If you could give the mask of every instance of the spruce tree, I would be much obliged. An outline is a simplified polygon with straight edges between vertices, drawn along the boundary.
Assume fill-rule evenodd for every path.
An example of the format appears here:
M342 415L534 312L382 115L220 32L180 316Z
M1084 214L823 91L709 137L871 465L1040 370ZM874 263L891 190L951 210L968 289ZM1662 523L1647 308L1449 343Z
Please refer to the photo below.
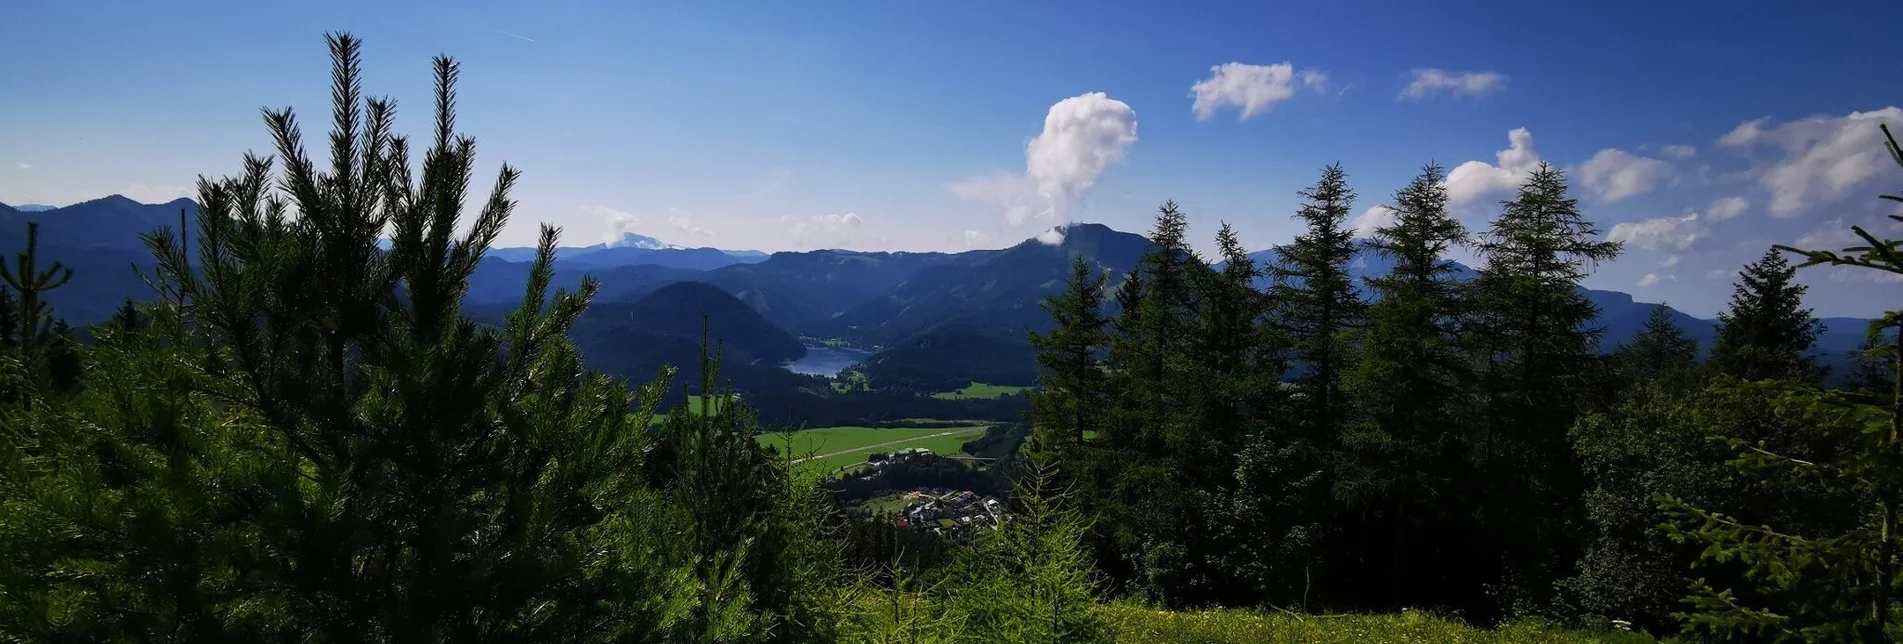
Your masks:
M1072 273L1065 292L1046 298L1042 306L1052 319L1054 327L1049 333L1029 333L1030 342L1037 350L1037 361L1040 368L1038 388L1032 395L1035 448L1063 452L1081 444L1100 427L1109 392L1103 354L1109 341L1103 307L1105 296L1105 279L1102 273L1080 254L1073 258Z
M1356 250L1352 230L1345 225L1356 196L1348 186L1345 172L1339 164L1326 167L1315 185L1297 193L1305 202L1293 217L1302 222L1306 230L1290 244L1276 248L1278 261L1271 271L1276 281L1270 292L1279 307L1280 319L1295 343L1294 356L1300 363L1301 376L1295 380L1302 399L1298 404L1299 416L1307 423L1309 440L1316 446L1333 445L1347 416L1348 401L1342 390L1342 377L1348 372L1351 355L1347 332L1361 324L1366 310L1347 272Z
M1845 385L1848 389L1878 396L1886 395L1895 388L1895 339L1892 334L1885 334L1867 338L1849 356L1853 366Z
M1359 554L1341 559L1366 562L1367 570L1346 571L1355 590L1377 606L1457 605L1465 600L1453 578L1467 565L1453 551L1468 539L1459 523L1467 463L1460 432L1467 365L1456 343L1457 324L1466 307L1449 251L1468 242L1465 229L1448 211L1443 168L1431 164L1393 197L1394 222L1376 230L1368 246L1393 262L1392 272L1364 279L1374 296L1354 366L1344 380L1357 411L1342 437L1343 451L1336 460L1333 493L1353 511L1344 529L1345 546Z
M1839 441L1844 448L1826 456L1794 455L1772 446L1731 439L1741 473L1765 479L1782 479L1803 489L1830 489L1865 506L1862 513L1843 513L1851 526L1827 532L1750 521L1670 495L1660 505L1680 518L1672 537L1701 546L1706 557L1718 563L1738 562L1748 581L1728 588L1700 579L1685 616L1688 630L1765 640L1894 642L1903 638L1903 534L1899 534L1898 506L1903 505L1903 384L1903 355L1896 356L1890 396L1880 399L1856 392L1827 391L1802 383L1759 382L1753 387L1775 397L1778 415ZM1746 289L1761 305L1743 309L1774 312L1778 315L1736 315L1726 320L1736 334L1781 350L1781 355L1762 351L1733 363L1771 370L1792 368L1791 352L1804 338L1809 313L1800 311L1789 286ZM1804 256L1803 266L1828 265L1903 275L1903 239L1879 239L1858 225L1851 231L1865 243L1839 251L1806 250L1780 245L1773 250ZM1903 311L1890 311L1870 324L1868 336L1880 337L1903 327ZM1885 147L1898 167L1903 167L1903 151L1884 124ZM1774 278L1785 273L1780 264L1761 261L1752 277ZM1884 200L1903 202L1903 196L1883 195ZM1754 346L1734 340L1732 346Z
M1720 313L1717 335L1709 362L1717 370L1745 380L1788 378L1817 381L1823 375L1808 354L1823 326L1802 303L1807 287L1795 282L1796 269L1774 248L1759 259L1741 270L1728 310Z
M1581 215L1559 169L1541 163L1476 244L1486 265L1471 286L1474 308L1466 342L1477 349L1479 396L1485 407L1475 446L1485 496L1481 515L1500 555L1502 608L1511 612L1538 610L1545 603L1552 584L1572 560L1578 534L1575 520L1582 479L1567 441L1567 432L1603 383L1601 361L1595 350L1602 330L1591 326L1598 309L1580 293L1579 285L1592 267L1617 257L1621 244L1600 240L1597 228Z
M1670 317L1671 309L1662 302L1653 308L1641 330L1614 352L1615 361L1625 370L1628 377L1638 381L1654 380L1666 374L1683 372L1693 366L1697 355L1697 342L1688 336Z

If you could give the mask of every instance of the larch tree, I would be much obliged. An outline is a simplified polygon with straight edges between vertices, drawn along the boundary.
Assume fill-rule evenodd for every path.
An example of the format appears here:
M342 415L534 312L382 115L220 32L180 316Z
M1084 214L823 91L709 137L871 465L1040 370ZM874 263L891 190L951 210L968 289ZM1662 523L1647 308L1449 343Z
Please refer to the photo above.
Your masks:
M1364 278L1373 296L1354 366L1345 376L1346 390L1358 412L1346 425L1334 464L1333 493L1351 511L1344 523L1344 546L1363 553L1368 570L1347 573L1376 606L1456 605L1465 600L1448 578L1466 565L1453 551L1470 537L1458 520L1469 473L1460 427L1468 365L1456 342L1458 323L1466 307L1456 267L1447 253L1469 242L1464 226L1449 213L1444 170L1431 163L1393 198L1394 222L1376 229L1366 245L1392 262L1390 273Z
M1348 415L1349 403L1341 385L1353 357L1348 332L1362 324L1366 311L1348 271L1356 250L1352 229L1346 225L1355 197L1339 164L1326 167L1316 184L1297 193L1305 201L1294 216L1305 229L1292 243L1276 248L1278 262L1270 269L1276 283L1270 288L1281 321L1295 345L1294 353L1301 374L1295 381L1302 399L1297 405L1311 441L1318 448L1333 445Z
M1581 214L1560 170L1542 162L1529 176L1477 244L1485 266L1471 286L1473 301L1469 345L1478 348L1479 396L1484 408L1475 447L1484 493L1481 516L1500 556L1502 608L1510 613L1539 610L1572 557L1553 553L1574 553L1581 477L1566 434L1605 381L1597 343L1602 330L1591 326L1599 310L1579 292L1581 282L1595 265L1618 257L1621 244L1601 240L1596 226Z
M1108 399L1108 374L1103 360L1109 339L1107 331L1108 321L1103 310L1106 294L1105 278L1101 270L1080 254L1073 258L1071 276L1063 293L1047 297L1042 304L1055 326L1049 333L1029 333L1030 342L1037 349L1037 362L1040 369L1038 387L1032 398L1036 448L1061 454L1079 446L1099 429Z

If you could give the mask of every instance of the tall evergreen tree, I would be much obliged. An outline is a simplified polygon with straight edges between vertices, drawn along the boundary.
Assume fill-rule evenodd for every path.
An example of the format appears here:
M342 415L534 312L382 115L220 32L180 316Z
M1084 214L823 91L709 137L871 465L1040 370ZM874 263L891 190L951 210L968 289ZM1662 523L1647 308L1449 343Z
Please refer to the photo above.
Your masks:
M1631 340L1617 349L1613 355L1619 366L1627 372L1628 377L1641 381L1654 380L1667 373L1682 372L1694 364L1697 354L1697 342L1685 334L1684 330L1670 319L1671 308L1662 303L1653 308L1642 328Z
M1338 164L1326 167L1315 185L1297 193L1305 202L1293 217L1304 223L1305 231L1290 244L1277 248L1278 263L1271 269L1276 281L1271 292L1280 310L1280 317L1295 344L1294 356L1300 361L1301 374L1296 381L1301 398L1299 415L1308 425L1308 435L1316 446L1333 444L1347 416L1348 401L1342 390L1342 377L1348 372L1351 354L1347 333L1362 323L1366 310L1347 272L1356 250L1352 230L1345 225L1356 194L1348 187L1346 173Z
M1798 456L1747 441L1732 439L1742 472L1767 478L1783 478L1805 489L1831 489L1865 506L1863 513L1841 513L1855 524L1829 532L1752 522L1676 497L1667 497L1661 506L1682 518L1673 537L1700 545L1708 559L1742 564L1749 582L1725 589L1700 579L1687 616L1687 630L1710 632L1722 636L1785 641L1903 641L1903 536L1897 515L1903 503L1903 384L1903 353L1893 359L1893 388L1886 400L1854 392L1826 391L1800 384L1759 383L1758 388L1775 395L1778 414L1837 440L1849 448L1825 458ZM1782 350L1782 356L1770 352L1744 353L1731 364L1772 371L1791 368L1790 350L1804 340L1808 312L1800 311L1789 286L1768 287L1785 272L1781 264L1760 261L1758 272L1746 272L1765 281L1750 290L1745 311L1763 310L1777 315L1735 315L1726 321L1736 334ZM1801 254L1805 265L1833 265L1903 275L1903 239L1879 239L1858 225L1851 229L1865 244L1837 251L1805 250L1779 245L1772 250ZM1878 337L1903 327L1903 310L1892 310L1870 324L1869 335ZM1903 168L1903 150L1883 124L1886 148L1895 163ZM1885 200L1903 202L1903 196L1883 195ZM1730 346L1754 346L1734 339ZM1903 352L1902 342L1891 347Z
M1374 296L1355 365L1344 380L1358 412L1347 426L1335 467L1334 494L1354 512L1344 530L1345 546L1361 553L1341 560L1365 562L1366 568L1340 571L1369 603L1385 607L1435 604L1456 606L1473 598L1460 596L1460 582L1455 578L1467 565L1454 550L1470 539L1460 524L1466 457L1460 431L1467 364L1456 343L1457 324L1466 306L1449 251L1468 242L1465 229L1448 211L1443 168L1431 164L1394 196L1395 221L1376 230L1368 246L1393 262L1391 273L1365 278Z
M1728 309L1719 315L1718 331L1709 363L1719 371L1747 380L1786 378L1817 380L1822 375L1809 353L1823 326L1802 303L1807 287L1795 282L1796 269L1774 248L1741 271Z
M1055 327L1048 333L1030 333L1030 341L1037 350L1037 361L1040 368L1038 388L1032 395L1035 448L1063 452L1080 444L1100 427L1109 392L1103 353L1109 341L1103 307L1105 296L1105 279L1102 273L1080 254L1073 259L1071 277L1065 292L1045 299L1042 306L1052 318Z
M1851 352L1852 371L1848 375L1847 388L1877 396L1886 395L1895 388L1895 348L1896 338L1887 333L1867 338L1859 347Z
M585 278L578 292L549 292L557 230L544 226L521 306L495 329L462 318L461 301L472 274L515 206L508 196L517 171L505 165L473 222L461 221L473 168L474 142L454 132L456 63L437 58L434 138L414 177L406 139L392 134L392 103L361 98L357 39L332 35L334 120L328 171L306 156L290 110L266 113L280 161L248 156L242 177L202 181L195 257L169 232L150 238L162 294L146 329L125 342L104 343L77 393L34 406L0 405L0 427L31 431L0 446L0 634L26 641L670 642L831 640L811 606L831 594L824 577L800 569L825 557L800 536L817 527L781 501L770 462L739 405L650 428L671 369L640 390L586 369L567 333L599 286ZM657 469L679 474L653 485Z
M1600 240L1597 228L1581 215L1560 171L1544 163L1532 172L1477 245L1486 264L1472 286L1475 307L1469 341L1478 350L1480 397L1485 407L1475 446L1486 496L1481 514L1502 558L1501 608L1513 612L1539 609L1577 548L1577 505L1583 483L1566 434L1602 384L1600 359L1595 350L1602 330L1590 326L1599 311L1578 289L1589 269L1618 255L1621 244Z

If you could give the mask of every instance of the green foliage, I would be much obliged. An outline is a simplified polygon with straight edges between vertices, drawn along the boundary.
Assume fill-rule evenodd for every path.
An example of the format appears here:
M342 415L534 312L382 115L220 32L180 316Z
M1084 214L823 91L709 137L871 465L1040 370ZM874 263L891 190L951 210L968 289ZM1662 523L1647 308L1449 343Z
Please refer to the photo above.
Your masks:
M1079 254L1073 261L1072 275L1065 292L1047 299L1042 305L1052 318L1055 327L1047 334L1029 333L1029 340L1036 349L1039 369L1038 388L1032 395L1036 432L1033 438L1034 450L1066 451L1078 449L1086 432L1096 432L1102 428L1105 406L1109 399L1109 377L1104 367L1104 354L1108 341L1103 306L1105 293L1104 276Z
M1403 643L1470 643L1474 644L1652 642L1652 638L1637 634L1613 631L1568 631L1540 621L1520 621L1504 624L1493 630L1478 629L1458 621L1419 611L1379 615L1338 614L1308 615L1292 613L1232 609L1188 612L1173 612L1118 602L1102 609L1118 642L1138 643L1167 642L1174 644L1253 644L1327 642L1351 642L1372 644Z
M1597 228L1580 213L1560 171L1542 163L1528 178L1476 245L1487 264L1471 287L1474 309L1466 334L1478 361L1478 394L1485 409L1474 440L1484 498L1480 514L1493 549L1500 553L1501 581L1497 591L1502 605L1515 613L1543 609L1552 584L1568 569L1575 551L1577 505L1583 485L1567 439L1567 431L1596 398L1604 383L1602 366L1595 350L1600 330L1589 326L1598 311L1577 290L1590 268L1618 256L1620 244L1601 240Z
M1453 553L1474 530L1461 515L1473 477L1461 429L1468 416L1464 389L1470 379L1469 366L1458 345L1457 324L1468 308L1447 252L1468 242L1465 228L1448 212L1443 169L1431 164L1394 196L1395 222L1377 229L1368 245L1395 263L1392 272L1365 280L1375 297L1359 341L1360 353L1343 381L1357 411L1344 429L1334 464L1333 494L1349 509L1341 521L1341 545L1366 563L1338 570L1376 607L1452 605L1472 600L1451 592L1441 584L1462 574L1469 564Z
M1613 359L1628 380L1635 382L1647 382L1672 374L1684 373L1694 365L1697 355L1697 343L1669 318L1670 309L1662 302L1652 310L1640 332L1614 352Z
M1109 635L1096 609L1096 573L1081 543L1088 524L1069 506L1066 491L1052 488L1056 479L1045 462L1034 458L1027 468L1005 522L972 547L959 552L940 588L939 608L945 620L958 625L958 641L1020 643L1051 642L1080 644L1109 641Z
M453 134L455 62L437 59L436 129L419 176L411 177L407 140L391 133L392 103L360 97L357 40L333 35L335 124L328 172L306 157L290 110L266 113L280 158L247 157L243 176L201 183L197 262L173 231L150 237L161 300L147 312L107 325L78 388L39 388L20 352L0 351L0 389L23 393L32 404L0 406L0 634L17 641L828 641L839 579L810 486L801 487L754 441L751 418L740 404L697 417L679 414L651 435L646 428L670 374L637 391L585 369L565 334L596 289L547 294L556 231L545 228L523 303L499 330L464 320L459 306L468 278L514 207L507 194L517 174L506 166L473 222L460 222L473 162L473 141ZM36 304L34 342L60 332ZM12 276L9 284L32 292L58 280ZM388 253L376 247L385 230L393 235Z
M1801 302L1807 287L1795 282L1796 270L1777 249L1770 249L1764 256L1741 271L1728 309L1719 315L1718 333L1709 362L1716 370L1743 379L1799 378L1817 380L1823 376L1812 357L1806 355L1822 329L1821 324Z
M1899 606L1897 505L1903 501L1903 387L1894 386L1887 398L1860 392L1821 391L1802 385L1776 388L1775 414L1838 448L1819 454L1798 454L1781 446L1732 438L1727 444L1739 454L1734 462L1744 474L1764 481L1830 492L1865 509L1841 515L1850 525L1828 526L1783 525L1734 516L1677 496L1663 496L1659 504L1678 521L1669 527L1673 539L1704 546L1703 559L1719 564L1734 563L1743 568L1744 582L1724 586L1700 580L1685 616L1688 630L1779 641L1875 641L1903 639L1903 606ZM1802 292L1779 284L1789 272L1768 258L1746 274L1745 302L1772 314L1734 314L1724 322L1756 347L1779 349L1808 345L1809 313L1785 297ZM1832 265L1903 274L1903 240L1879 240L1860 226L1851 229L1866 244L1837 251L1806 251L1782 245L1773 250L1803 254L1806 265ZM1789 351L1746 354L1746 376L1758 375L1757 368L1790 369ZM1892 311L1870 326L1869 337L1880 338L1903 323L1903 311ZM1903 151L1884 125L1885 145L1898 166L1903 166ZM1903 197L1884 195L1884 200L1903 201Z
M1345 225L1355 198L1340 165L1327 166L1315 185L1297 194L1305 201L1294 217L1304 223L1304 232L1288 245L1276 248L1278 263L1269 268L1276 281L1270 292L1279 309L1279 320L1294 342L1294 355L1306 371L1295 381L1303 399L1297 404L1310 441L1318 445L1331 444L1348 417L1349 399L1342 390L1344 376L1350 369L1351 350L1350 331L1362 323L1366 310L1347 272L1355 251L1353 231Z

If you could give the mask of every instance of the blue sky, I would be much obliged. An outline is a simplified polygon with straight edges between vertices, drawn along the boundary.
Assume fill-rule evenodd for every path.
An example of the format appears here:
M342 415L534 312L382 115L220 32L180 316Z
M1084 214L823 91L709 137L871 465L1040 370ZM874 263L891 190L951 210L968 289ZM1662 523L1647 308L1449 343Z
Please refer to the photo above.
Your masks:
M1207 240L1225 219L1256 249L1289 240L1297 192L1332 161L1348 168L1361 221L1430 159L1456 171L1450 186L1470 227L1482 228L1525 165L1541 159L1568 169L1586 214L1629 248L1588 282L1709 317L1725 304L1734 271L1774 242L1842 243L1852 222L1887 227L1877 194L1895 191L1902 175L1882 153L1874 124L1902 121L1887 2L1314 2L1296 3L944 2L406 3L108 2L94 0L14 0L0 26L0 202L65 204L116 192L153 203L187 195L196 176L234 173L243 151L269 149L259 107L298 107L311 134L327 126L327 56L320 34L345 29L366 39L366 91L399 99L401 131L426 132L430 56L445 52L464 62L460 129L477 137L484 176L505 160L525 170L507 243L528 244L541 220L563 225L568 243L595 243L630 230L678 244L773 250L830 247L951 251L1012 244L1068 219L1142 231L1159 203L1174 198L1192 215L1192 234ZM1903 286L1821 269L1805 273L1820 315L1872 315L1893 305Z

